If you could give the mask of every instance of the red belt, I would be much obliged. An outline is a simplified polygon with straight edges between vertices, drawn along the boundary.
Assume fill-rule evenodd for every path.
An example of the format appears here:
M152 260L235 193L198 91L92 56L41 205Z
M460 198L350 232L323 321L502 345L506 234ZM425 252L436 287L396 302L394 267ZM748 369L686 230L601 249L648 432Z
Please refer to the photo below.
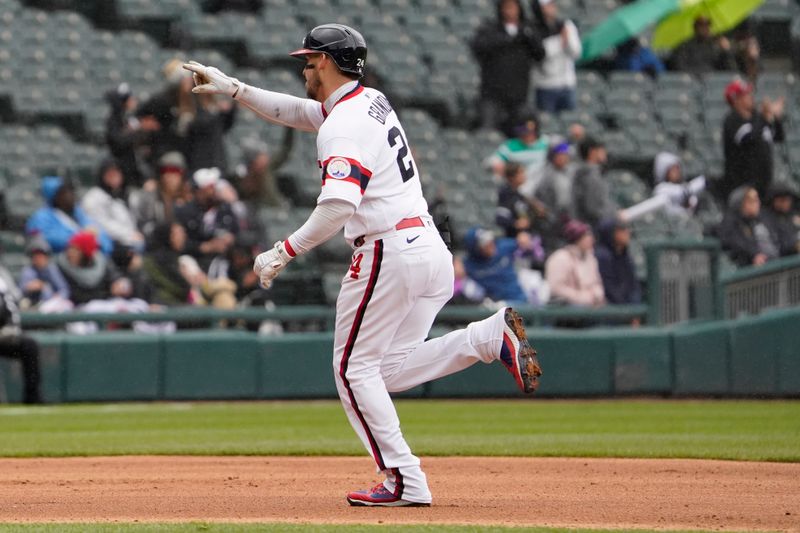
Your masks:
M403 219L395 225L394 229L399 231L400 230L416 227L424 227L425 224L421 217L417 216L412 218L405 218ZM355 247L360 247L365 243L366 235L362 235L354 240Z
M401 220L395 227L396 230L401 230L414 227L423 227L424 223L421 217L415 217L411 218L406 218Z

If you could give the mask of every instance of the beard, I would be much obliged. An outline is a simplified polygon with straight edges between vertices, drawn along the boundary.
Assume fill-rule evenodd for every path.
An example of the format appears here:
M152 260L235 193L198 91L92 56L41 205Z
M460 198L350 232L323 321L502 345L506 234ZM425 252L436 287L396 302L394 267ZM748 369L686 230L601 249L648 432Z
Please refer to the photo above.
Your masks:
M316 100L321 86L321 82L318 76L312 76L307 80L306 85L306 89L307 95L311 100Z

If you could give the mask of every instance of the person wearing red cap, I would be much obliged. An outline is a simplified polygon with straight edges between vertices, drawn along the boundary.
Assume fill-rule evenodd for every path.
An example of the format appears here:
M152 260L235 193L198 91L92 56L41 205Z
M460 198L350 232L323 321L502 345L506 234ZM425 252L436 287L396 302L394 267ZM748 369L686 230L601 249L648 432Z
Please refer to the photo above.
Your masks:
M93 300L101 300L116 296L126 296L124 288L126 283L112 262L103 253L97 253L99 249L99 244L95 234L89 231L81 231L71 237L65 250L56 257L56 264L66 280L70 289L70 299L76 306L81 305Z
M725 162L723 180L719 187L721 199L726 200L733 190L745 184L753 186L763 199L773 179L773 143L784 141L784 131L781 119L784 111L784 99L772 100L765 98L762 102L760 111L756 109L752 85L740 79L736 79L726 86L724 96L731 109L723 123L723 143Z

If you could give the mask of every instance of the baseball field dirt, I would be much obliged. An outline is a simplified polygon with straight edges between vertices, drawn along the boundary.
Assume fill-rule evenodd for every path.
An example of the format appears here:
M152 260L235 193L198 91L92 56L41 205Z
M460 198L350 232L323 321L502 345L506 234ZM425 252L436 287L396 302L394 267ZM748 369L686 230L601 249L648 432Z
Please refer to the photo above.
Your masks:
M534 525L571 527L780 531L800 531L800 464L693 460L438 457L422 458L435 500L431 508L350 508L343 498L348 490L368 487L380 478L368 475L373 466L369 458L341 457L223 457L123 456L80 458L0 459L0 522L173 522L178 521L396 524L403 523L497 525Z

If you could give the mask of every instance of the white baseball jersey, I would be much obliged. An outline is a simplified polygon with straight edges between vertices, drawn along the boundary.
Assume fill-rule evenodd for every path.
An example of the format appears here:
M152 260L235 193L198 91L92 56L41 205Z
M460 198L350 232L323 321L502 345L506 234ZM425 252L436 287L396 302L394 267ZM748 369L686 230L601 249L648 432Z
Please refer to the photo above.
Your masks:
M404 219L428 214L427 204L423 196L419 178L419 171L410 150L402 127L387 98L380 92L354 82L345 86L348 90L336 103L319 128L317 140L318 163L322 171L322 187L318 202L333 198L346 200L356 206L356 212L345 226L345 238L350 243L360 236L385 232Z

